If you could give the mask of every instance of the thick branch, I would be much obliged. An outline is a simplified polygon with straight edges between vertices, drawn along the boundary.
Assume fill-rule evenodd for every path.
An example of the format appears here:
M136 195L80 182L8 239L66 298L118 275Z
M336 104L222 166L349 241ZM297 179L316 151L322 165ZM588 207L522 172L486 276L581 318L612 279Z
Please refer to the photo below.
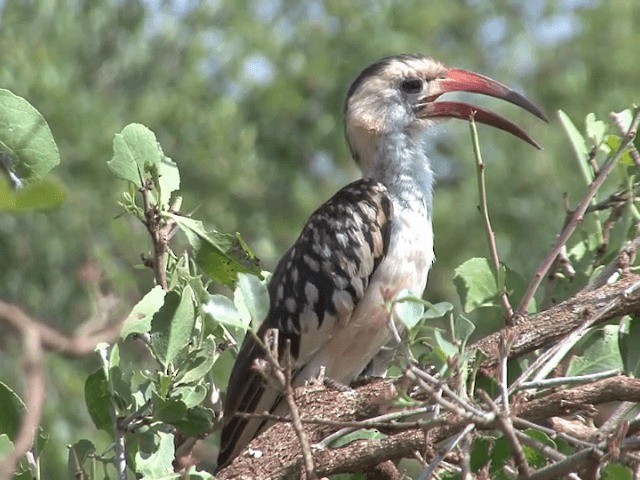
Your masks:
M468 423L450 415L449 425L428 430L412 429L392 435L380 440L356 441L342 448L315 450L313 457L316 471L321 477L341 472L361 472L373 465L389 460L395 461L412 455L414 451L424 451L428 443L430 447L463 429ZM300 447L295 433L290 423L278 423L252 442L250 447L263 453L260 458L241 456L217 475L216 479L275 479L296 478L302 470ZM613 401L622 401L640 398L640 379L618 377L598 381L594 383L560 391L535 400L519 402L512 412L514 416L532 421L570 414L592 406ZM394 382L389 379L364 386L349 392L339 392L316 385L296 389L296 398L303 418L315 417L343 419L374 415L383 404L388 406L389 394L395 391ZM316 442L335 429L324 425L307 425L305 429L311 442ZM491 422L476 428L496 428L496 422Z
M57 351L73 357L78 357L93 353L96 345L103 342L112 343L120 336L121 322L114 323L104 329L86 336L68 337L29 316L25 311L18 307L0 300L0 323L6 323L24 336L31 332L35 332L41 345L44 350Z
M596 325L620 316L640 312L640 288L633 288L640 284L640 275L628 275L612 285L606 285L596 290L581 292L569 299L551 308L532 317L525 316L517 318L514 326L509 328L510 332L513 336L513 341L509 354L510 358L517 357L559 340L588 320L593 315L610 305L595 323ZM481 365L484 370L497 367L500 339L505 333L507 329L503 329L480 340L471 345L470 349L479 349L487 358Z
M640 275L628 275L611 285L605 285L595 290L582 292L570 299L533 317L520 317L517 323L485 338L470 346L480 350L487 356L481 367L491 370L496 367L499 357L500 338L508 332L512 339L509 357L521 355L557 341L598 314L597 324L624 315L640 311ZM471 421L449 414L447 426L435 426L430 429L411 429L380 440L357 441L343 448L315 450L313 455L316 472L321 476L342 472L362 472L372 465L411 456L415 450L420 451L462 430ZM534 421L555 416L562 416L600 404L612 401L636 401L640 396L640 379L614 377L556 392L535 400L513 404L512 415ZM361 387L354 392L336 392L319 386L303 387L295 392L303 419L326 418L340 420L368 418L389 407L389 399L395 389L392 381L383 381ZM262 458L240 457L217 475L219 479L244 478L292 478L301 471L300 451L296 436L289 424L279 423L252 442L252 447L263 452ZM338 428L325 425L306 425L305 428L313 444ZM477 428L496 428L496 424L477 424Z
M43 367L43 350L59 351L70 356L82 356L92 353L98 343L115 341L119 335L121 327L121 321L98 332L87 336L67 337L57 331L34 319L18 307L0 300L0 324L5 323L18 332L22 336L24 348L23 359L23 366L26 382L26 389L22 397L26 402L26 413L23 418L19 431L14 440L14 451L0 461L0 480L11 477L20 458L32 447L36 431L41 419L42 409L46 396L46 391Z

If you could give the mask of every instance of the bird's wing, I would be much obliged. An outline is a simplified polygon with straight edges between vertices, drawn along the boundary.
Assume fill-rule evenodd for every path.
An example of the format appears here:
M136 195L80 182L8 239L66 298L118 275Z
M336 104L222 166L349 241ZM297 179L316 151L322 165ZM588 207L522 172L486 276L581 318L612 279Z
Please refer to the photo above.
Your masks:
M336 328L348 323L356 306L363 296L372 275L388 251L392 205L385 186L371 179L361 179L343 188L312 214L296 242L278 263L269 285L270 309L258 332L261 339L268 329L279 329L279 346L283 347L288 338L290 342L295 377L331 337ZM223 466L232 460L267 425L266 421L234 417L235 412L274 412L281 399L281 391L274 385L268 384L253 367L255 360L265 357L263 350L251 335L246 335L230 377L224 412L225 424L223 429L218 464ZM318 373L305 370L294 382L300 384Z

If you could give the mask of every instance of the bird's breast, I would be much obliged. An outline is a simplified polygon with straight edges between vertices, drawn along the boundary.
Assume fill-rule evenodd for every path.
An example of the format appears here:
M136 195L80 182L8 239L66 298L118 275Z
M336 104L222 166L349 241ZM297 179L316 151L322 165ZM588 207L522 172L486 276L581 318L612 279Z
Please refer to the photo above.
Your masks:
M308 367L312 370L316 370L321 366L325 367L325 376L347 384L362 372L371 360L390 339L389 318L386 306L387 294L394 298L407 289L420 297L426 285L429 268L434 259L431 221L425 210L397 208L394 212L387 254L373 274L363 297L357 305L348 321L338 327L325 346Z

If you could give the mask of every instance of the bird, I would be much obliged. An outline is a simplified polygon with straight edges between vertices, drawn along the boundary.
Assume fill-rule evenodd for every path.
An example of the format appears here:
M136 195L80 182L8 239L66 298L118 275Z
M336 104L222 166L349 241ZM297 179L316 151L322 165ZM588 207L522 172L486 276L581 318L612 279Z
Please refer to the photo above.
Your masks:
M428 273L434 258L432 224L434 175L425 150L425 138L433 125L446 118L471 119L508 132L539 149L540 145L514 123L483 108L457 101L435 101L443 94L460 91L487 95L510 102L547 122L540 108L516 91L486 76L462 69L450 68L432 58L417 54L402 54L383 58L362 70L348 89L343 111L345 137L352 156L362 172L362 177L344 187L312 213L297 239L277 264L268 286L270 306L256 336L262 340L269 330L277 329L281 354L284 343L290 347L292 386L300 386L321 375L346 386L361 374L391 338L385 299L409 291L421 296L426 286ZM258 370L259 362L265 362L264 344L246 334L229 378L224 410L218 468L224 467L240 454L253 438L270 426L267 420L234 416L238 412L286 414L287 410L281 388L274 382L266 381Z

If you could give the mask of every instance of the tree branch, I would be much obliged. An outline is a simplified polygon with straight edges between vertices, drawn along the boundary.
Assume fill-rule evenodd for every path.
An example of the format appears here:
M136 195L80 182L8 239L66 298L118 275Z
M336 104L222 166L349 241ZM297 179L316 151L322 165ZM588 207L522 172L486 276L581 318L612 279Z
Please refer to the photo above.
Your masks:
M498 366L500 339L508 332L510 339L509 357L516 357L555 342L599 314L596 325L620 316L640 311L640 275L627 275L615 283L590 291L584 291L549 310L532 317L521 317L514 326L505 328L473 344L470 348L481 350L486 357L481 368L490 373ZM313 458L316 472L320 477L342 472L362 472L374 464L413 456L414 451L421 451L462 431L472 422L479 428L499 428L495 416L486 411L484 416L472 415L461 416L456 413L445 413L446 426L436 422L400 432L386 431L392 435L380 440L360 440L341 448L313 450ZM530 401L524 400L512 403L511 412L515 428L521 428L519 419L534 421L571 414L576 411L593 409L595 405L615 401L636 401L640 396L640 380L618 376L562 390ZM303 423L310 418L334 419L338 421L369 418L378 414L382 405L389 408L390 392L396 392L393 381L380 381L358 388L351 392L337 392L318 385L296 389L296 400ZM251 448L262 450L264 454L260 459L241 456L217 475L219 479L246 478L289 478L300 474L300 449L297 437L290 424L278 423L252 442ZM316 444L339 427L327 425L304 425L311 444Z
M614 318L640 311L640 275L629 275L610 285L605 285L596 290L580 292L573 297L551 308L532 317L524 316L518 318L516 324L489 335L470 345L470 349L477 349L485 355L486 359L482 363L480 367L486 371L495 369L498 365L500 339L506 330L511 330L513 337L513 342L509 351L509 358L518 357L559 340L589 320L591 316L605 307L611 305L601 316L595 324L601 324Z

